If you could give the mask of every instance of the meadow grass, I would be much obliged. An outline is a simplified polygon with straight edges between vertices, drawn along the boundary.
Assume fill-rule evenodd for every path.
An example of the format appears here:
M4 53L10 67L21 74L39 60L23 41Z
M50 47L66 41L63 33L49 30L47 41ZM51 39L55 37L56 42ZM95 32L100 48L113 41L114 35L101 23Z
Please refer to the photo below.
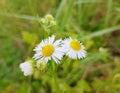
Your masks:
M57 75L57 79L59 84L59 88L60 93L119 93L120 91L120 31L120 0L0 0L0 52L1 50L0 57L0 93L51 93L52 90L54 90L53 84L50 79L48 71L42 72L37 72L32 78L23 76L23 74L20 70L19 65L22 62L28 57L32 57L34 52L33 53L33 48L40 42L43 36L43 29L39 23L38 15L40 18L47 14L53 14L57 22L57 27L53 28L51 34L55 34L59 38L63 38L71 36L71 37L76 38L82 41L86 47L87 53L87 58L80 60L76 60L74 61L68 58L63 59L60 65L58 65Z

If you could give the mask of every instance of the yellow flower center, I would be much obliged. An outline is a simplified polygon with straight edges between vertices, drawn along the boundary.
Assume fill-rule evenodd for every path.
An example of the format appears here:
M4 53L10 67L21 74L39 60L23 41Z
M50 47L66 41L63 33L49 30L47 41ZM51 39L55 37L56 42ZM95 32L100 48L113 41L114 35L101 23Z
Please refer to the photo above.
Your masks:
M52 55L54 51L54 46L50 44L47 44L49 45L44 45L46 46L42 47L42 53L44 57L48 57Z
M70 47L75 50L79 50L83 47L82 46L80 42L76 40L72 40L70 43Z

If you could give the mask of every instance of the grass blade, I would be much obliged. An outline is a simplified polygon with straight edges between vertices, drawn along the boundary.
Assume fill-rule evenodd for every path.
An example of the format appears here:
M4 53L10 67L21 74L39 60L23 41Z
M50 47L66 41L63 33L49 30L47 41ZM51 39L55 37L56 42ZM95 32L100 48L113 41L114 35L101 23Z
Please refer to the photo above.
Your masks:
M37 20L35 17L26 15L13 14L7 13L0 11L0 16L12 17L22 19L29 20L33 20L31 21Z
M115 31L120 30L120 26L115 26L117 27L113 27L105 29L98 31L86 36L82 37L81 39L91 38L104 35L105 34L110 33Z
M63 31L64 28L66 23L67 23L70 17L72 10L72 9L74 5L74 2L77 0L70 0L68 7L64 16L61 23L60 27L60 31Z
M55 19L56 17L56 21L57 20L63 7L66 3L67 0L62 0L58 9L56 15Z

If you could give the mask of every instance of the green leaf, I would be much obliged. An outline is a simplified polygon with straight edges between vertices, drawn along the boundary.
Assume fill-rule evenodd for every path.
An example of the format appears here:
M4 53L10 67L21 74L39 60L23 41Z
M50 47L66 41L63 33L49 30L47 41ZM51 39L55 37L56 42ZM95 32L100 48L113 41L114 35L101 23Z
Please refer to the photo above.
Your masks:
M84 80L80 80L77 85L77 86L80 90L80 93L90 92L91 90L91 89L88 83Z
M20 84L22 85L18 87L20 88L17 90L17 93L29 93L29 90L30 88L28 84L24 82L25 83Z
M37 39L37 35L32 33L26 32L28 31L23 31L22 34L23 41L29 44L31 44L35 43L35 42Z

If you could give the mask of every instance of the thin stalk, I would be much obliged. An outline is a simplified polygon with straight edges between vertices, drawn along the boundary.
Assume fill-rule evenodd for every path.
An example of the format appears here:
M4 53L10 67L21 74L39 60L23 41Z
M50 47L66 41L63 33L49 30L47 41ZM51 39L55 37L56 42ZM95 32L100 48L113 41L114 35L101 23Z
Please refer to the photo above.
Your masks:
M57 79L57 69L56 65L54 61L52 61L52 69L53 73L52 78L53 89L53 93L59 93L59 89Z
M111 17L111 13L110 13L112 9L112 0L108 0L107 9L105 20L104 26L107 27L108 27L110 18Z
M70 1L65 14L63 17L60 27L60 31L63 31L66 24L68 22L70 17L71 17L72 10L74 5L74 2L77 0L70 0Z
M55 18L57 20L59 16L64 5L66 4L67 0L62 0L59 7L58 8Z
M95 37L101 36L105 34L110 33L115 31L120 30L120 26L113 26L115 27L108 28L98 31L97 31L93 33L80 38L80 40L86 39L90 38L88 39Z
M38 19L34 18L36 17L25 15L13 14L0 11L0 16L3 16L16 18L28 20L34 21Z
M29 80L29 88L28 93L32 93L32 82L31 81L32 77L30 75Z
M78 3L78 21L80 26L82 21L81 19L83 18L81 18L82 16L82 3ZM77 1L80 2L80 0Z

